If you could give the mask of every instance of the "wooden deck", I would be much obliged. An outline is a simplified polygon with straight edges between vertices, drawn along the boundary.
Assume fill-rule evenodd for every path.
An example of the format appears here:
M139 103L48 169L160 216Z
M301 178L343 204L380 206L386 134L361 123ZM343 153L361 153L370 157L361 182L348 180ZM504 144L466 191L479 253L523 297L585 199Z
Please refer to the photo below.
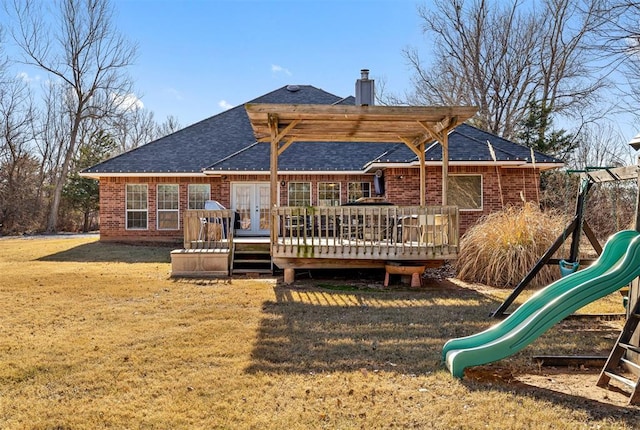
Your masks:
M285 270L285 280L292 278L294 268L364 268L383 267L390 262L409 264L438 265L444 261L457 258L459 231L457 206L382 206L302 207L277 207L272 212L272 229L270 238L261 238L270 242L272 262L278 267ZM184 246L186 250L207 250L214 249L233 254L233 242L240 240L256 240L260 238L242 238L234 237L233 230L234 213L230 210L214 211L197 210L187 212L184 221Z
M456 207L441 207L356 206L346 207L337 207L293 208L289 207L275 208L274 213L274 223L277 227L277 233L272 236L272 256L291 257L303 253L316 258L332 257L337 254L357 258L385 257L392 256L399 259L414 258L418 256L433 258L449 257L457 253L458 239L458 212Z

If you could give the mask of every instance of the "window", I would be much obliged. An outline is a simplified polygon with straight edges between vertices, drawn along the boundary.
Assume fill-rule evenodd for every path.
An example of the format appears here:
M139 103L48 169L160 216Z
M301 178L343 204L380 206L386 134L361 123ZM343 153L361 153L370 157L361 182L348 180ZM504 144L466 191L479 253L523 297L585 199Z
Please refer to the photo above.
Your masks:
M298 206L300 207L311 206L311 183L307 182L289 182L288 187L288 206Z
M348 185L348 202L354 202L360 198L367 197L365 198L371 197L371 184L367 182L350 182Z
M332 182L320 182L318 185L318 206L339 206L341 202L340 199L340 183Z
M126 184L126 229L148 229L148 189L146 184Z
M482 175L453 175L449 176L448 189L448 204L458 206L460 210L482 210Z
M157 226L158 230L175 230L179 229L179 184L159 184L157 188Z
M210 200L210 184L188 184L188 209L192 210L199 209L204 209L206 200Z

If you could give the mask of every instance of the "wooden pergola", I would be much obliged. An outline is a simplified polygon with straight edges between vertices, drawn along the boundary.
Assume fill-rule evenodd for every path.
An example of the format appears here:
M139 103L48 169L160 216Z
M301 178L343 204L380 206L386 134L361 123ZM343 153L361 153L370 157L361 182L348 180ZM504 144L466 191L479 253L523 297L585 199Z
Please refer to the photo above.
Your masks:
M270 159L271 189L270 198L272 208L277 206L278 158L293 142L358 142L403 143L415 153L420 163L420 206L426 206L426 196L425 144L434 140L442 145L442 204L447 205L448 173L448 133L457 126L473 116L477 111L477 107L465 106L431 106L427 107L405 106L300 105L282 104L246 104L245 107L257 141L271 143Z

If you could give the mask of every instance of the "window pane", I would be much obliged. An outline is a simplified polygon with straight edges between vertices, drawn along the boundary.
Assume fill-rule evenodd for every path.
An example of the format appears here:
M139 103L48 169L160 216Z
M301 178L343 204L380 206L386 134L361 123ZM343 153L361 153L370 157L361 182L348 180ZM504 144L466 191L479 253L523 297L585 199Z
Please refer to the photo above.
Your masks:
M147 211L127 211L127 229L147 229Z
M178 209L179 191L179 186L176 184L163 184L158 186L157 206L159 210L167 210L171 209L176 210Z
M457 206L461 209L473 209L478 210L482 209L482 175L457 175L455 176L449 176L448 191L448 204Z
M340 183L323 183L318 183L318 206L340 206Z
M132 209L147 210L147 185L143 184L127 184L126 191L127 209Z
M348 202L354 202L360 198L367 197L371 197L371 191L370 193L371 188L370 183L366 182L350 182L348 185Z
M311 206L311 183L305 182L290 182L288 186L289 206Z
M189 184L188 189L188 209L204 209L205 202L210 199L210 184Z
M158 211L158 229L178 229L178 211Z

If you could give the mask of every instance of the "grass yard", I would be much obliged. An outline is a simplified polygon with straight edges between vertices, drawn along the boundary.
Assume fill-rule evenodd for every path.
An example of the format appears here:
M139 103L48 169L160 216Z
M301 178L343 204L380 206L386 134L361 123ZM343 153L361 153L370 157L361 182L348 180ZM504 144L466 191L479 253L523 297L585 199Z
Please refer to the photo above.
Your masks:
M494 364L472 369L463 381L453 379L439 361L444 341L481 330L496 322L486 317L501 301L490 294L450 281L430 283L419 289L399 288L382 291L382 278L361 283L351 289L348 281L332 282L308 279L285 288L274 279L170 280L169 249L103 244L89 236L0 240L0 300L5 306L0 318L0 429L357 429L388 428L623 429L640 427L640 408L625 406L625 396L595 387L598 369L545 370L531 360L533 354L607 354L621 326L617 321L562 322L518 355ZM620 297L612 297L594 309L616 307ZM557 381L579 381L568 388Z

